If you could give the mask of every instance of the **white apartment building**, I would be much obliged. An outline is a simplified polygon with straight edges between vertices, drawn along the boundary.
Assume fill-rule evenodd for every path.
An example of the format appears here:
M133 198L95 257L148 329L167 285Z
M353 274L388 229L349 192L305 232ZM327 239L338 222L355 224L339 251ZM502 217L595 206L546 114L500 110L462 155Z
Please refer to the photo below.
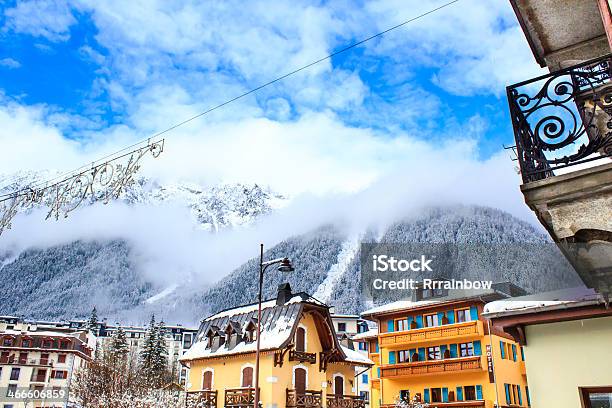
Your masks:
M96 339L85 331L74 331L62 326L56 327L57 323L45 323L27 322L15 317L0 317L0 408L61 407L68 407L68 390L76 370L91 359Z

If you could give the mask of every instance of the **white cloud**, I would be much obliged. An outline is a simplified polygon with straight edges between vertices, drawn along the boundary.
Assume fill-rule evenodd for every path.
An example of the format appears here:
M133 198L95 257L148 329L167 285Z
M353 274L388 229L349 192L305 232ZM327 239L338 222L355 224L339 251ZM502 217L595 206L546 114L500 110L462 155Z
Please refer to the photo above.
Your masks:
M45 0L41 1L27 0L18 0L15 7L5 10L6 23L2 30L28 34L37 37L43 37L53 42L64 41L68 39L70 34L70 27L77 22L67 1L63 0Z
M0 59L0 65L9 69L16 69L21 67L21 63L18 61L12 58L2 58L4 59Z

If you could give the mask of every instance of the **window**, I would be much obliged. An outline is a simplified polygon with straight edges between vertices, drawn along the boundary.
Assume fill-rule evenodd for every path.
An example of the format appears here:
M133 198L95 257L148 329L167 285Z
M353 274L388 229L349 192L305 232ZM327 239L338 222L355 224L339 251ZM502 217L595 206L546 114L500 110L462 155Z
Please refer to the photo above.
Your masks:
M476 400L476 393L475 386L465 386L464 389L464 396L466 401L469 401Z
M27 362L28 353L26 352L20 352L19 355L19 364L26 364Z
M241 386L244 388L249 387L253 387L253 367L248 366L248 367L243 368L242 373L242 381Z
M432 327L439 326L439 322L438 315L436 314L431 314L429 315L425 315L425 323L426 327Z
M442 395L441 388L431 388L431 402L442 402Z
M20 368L13 367L10 374L10 380L13 381L17 381L19 380L20 372Z
M460 357L467 357L472 356L474 355L473 344L474 343L463 343L459 345L460 355Z
M67 371L61 370L53 370L51 374L51 378L56 379L66 379L67 377Z
M368 380L368 375L366 374L362 374L362 383L367 384L369 379Z
M298 327L295 338L295 350L298 351L302 352L306 351L306 330L302 327Z
M3 341L3 346L8 347L12 346L13 344L13 339L9 337L5 337Z
M47 365L49 361L49 354L47 353L43 353L41 354L40 363L42 365Z
M346 332L346 323L342 322L338 322L337 327L338 325L338 331L341 332Z
M406 319L401 319L403 320L398 320L396 321L397 331L402 331L409 330L408 320Z
M360 396L365 402L369 401L369 392L367 391L360 391Z
M437 360L441 359L441 351L440 346L436 346L434 347L428 347L427 350L427 359L430 360Z
M202 389L205 390L212 390L213 380L213 372L212 370L208 370L203 373L203 384Z
M402 350L398 352L398 357L399 363L408 362L409 362L410 355L409 357L409 351L405 350Z
M23 339L22 342L22 347L27 348L31 347L31 340L27 339Z
M401 401L409 403L410 401L410 391L408 390L400 390L400 399Z
M17 389L17 384L9 384L7 388L7 391L6 396L9 397L14 397L16 393Z
M468 309L458 309L460 310L456 310L456 322L459 323L471 321L470 310Z
M65 363L66 361L66 355L64 354L59 354L58 357L58 363Z
M358 346L359 350L363 351L367 351L367 343L365 342L358 342Z

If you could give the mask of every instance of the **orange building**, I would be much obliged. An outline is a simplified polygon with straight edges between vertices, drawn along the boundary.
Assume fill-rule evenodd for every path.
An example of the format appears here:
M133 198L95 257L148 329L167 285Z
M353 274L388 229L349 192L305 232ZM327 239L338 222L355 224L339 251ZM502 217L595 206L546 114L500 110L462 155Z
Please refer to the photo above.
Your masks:
M362 316L377 323L379 333L364 333L360 338L369 342L369 357L376 364L372 372L371 407L396 405L400 400L434 403L436 407L493 407L496 402L498 406L525 407L530 405L530 400L522 349L508 334L489 327L488 321L481 317L484 305L488 302L519 294L523 291L512 284L493 284L493 289L473 291L416 290L413 301L399 301L364 312Z

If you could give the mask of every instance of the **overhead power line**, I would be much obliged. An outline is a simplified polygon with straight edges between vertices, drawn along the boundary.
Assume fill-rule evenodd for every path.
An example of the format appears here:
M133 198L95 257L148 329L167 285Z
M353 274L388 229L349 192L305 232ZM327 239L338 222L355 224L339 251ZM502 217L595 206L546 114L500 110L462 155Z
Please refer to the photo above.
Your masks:
M108 160L129 151L147 144L152 140L157 141L158 138L184 125L236 101L252 94L264 88L281 81L313 66L330 59L338 55L404 26L452 5L461 0L453 0L420 14L366 38L346 46L330 54L282 75L272 80L247 91L197 114L154 134L147 138L123 148L115 152L105 156L93 162L68 172L64 173L44 182L32 185L28 189L35 188L41 185L48 185L52 183L56 180L62 180L73 173L77 173L92 166ZM4 198L16 193L11 193L0 196L0 201Z
M460 1L453 0L359 41L346 46L326 56L307 64L223 102L154 134L148 138L133 144L79 168L40 183L34 183L25 188L0 196L0 234L11 227L11 222L19 210L31 208L38 205L46 205L49 209L46 218L56 218L65 217L84 202L100 201L106 203L118 197L134 180L134 175L139 169L141 159L148 155L156 157L163 151L164 141L162 136L188 123L293 75L374 39Z

